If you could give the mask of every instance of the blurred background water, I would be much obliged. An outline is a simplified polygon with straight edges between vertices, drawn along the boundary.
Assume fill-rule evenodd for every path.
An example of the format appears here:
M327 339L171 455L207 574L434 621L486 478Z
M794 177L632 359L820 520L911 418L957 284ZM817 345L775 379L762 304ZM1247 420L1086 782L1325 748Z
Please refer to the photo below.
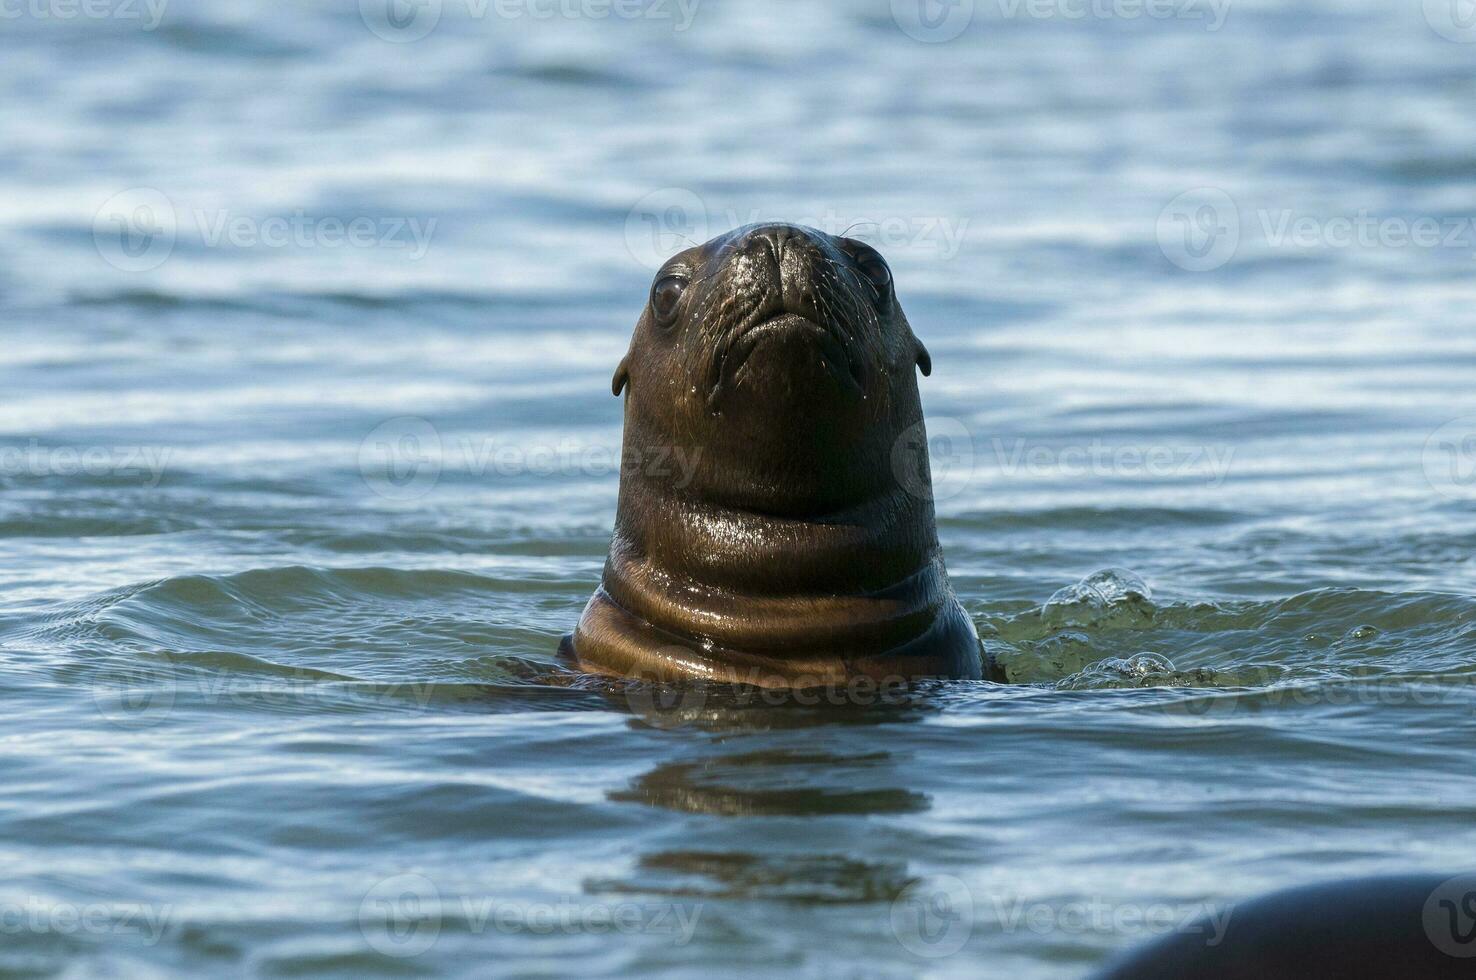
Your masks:
M0 705L0 975L639 975L1072 976L1191 917L1268 888L1358 873L1464 867L1476 847L1475 697L1476 315L1475 11L1446 0L1052 0L398 1L16 0L0 12L8 111L0 116ZM928 686L872 706L769 704L727 692L648 692L573 678L553 655L598 579L614 512L621 409L607 387L660 257L737 225L776 218L857 231L892 261L902 301L937 365L922 391L933 437L940 531L955 585L1013 683Z

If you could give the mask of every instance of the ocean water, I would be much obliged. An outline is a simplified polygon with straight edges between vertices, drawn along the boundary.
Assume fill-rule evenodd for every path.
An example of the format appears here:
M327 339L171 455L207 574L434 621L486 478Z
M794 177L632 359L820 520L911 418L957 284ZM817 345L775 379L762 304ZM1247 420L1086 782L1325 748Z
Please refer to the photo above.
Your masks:
M1476 529L1476 153L1476 27L1459 3L1372 0L1107 2L473 2L25 0L0 20L0 522L0 976L1081 976L1122 950L1267 889L1356 874L1466 868L1476 850ZM936 365L921 389L933 439L939 529L954 585L1011 682L924 685L864 704L792 703L723 690L661 691L577 678L554 655L599 577L616 503L620 410L608 387L660 257L748 221L780 218L867 237L892 262L901 300Z

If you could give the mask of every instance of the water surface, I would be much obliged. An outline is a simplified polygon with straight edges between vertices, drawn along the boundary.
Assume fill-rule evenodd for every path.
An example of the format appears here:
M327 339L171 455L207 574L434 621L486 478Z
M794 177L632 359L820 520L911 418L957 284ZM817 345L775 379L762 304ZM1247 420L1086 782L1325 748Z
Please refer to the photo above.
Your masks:
M956 40L918 41L885 3L703 2L682 31L673 16L504 18L447 0L427 37L382 39L351 2L280 4L171 3L154 30L126 17L6 19L0 72L13 109L0 118L0 433L1 975L637 975L1072 976L1188 917L1270 888L1353 874L1464 867L1473 851L1476 611L1473 265L1475 46L1443 37L1411 2L1236 2L1217 31L1203 18L1031 17L985 1ZM736 692L637 692L575 679L553 657L598 579L615 507L621 407L607 388L660 256L749 220L784 218L867 235L892 261L902 301L937 366L922 392L935 440L939 526L955 587L1014 683L927 685L868 706L771 704ZM1424 219L1442 230L1435 246L1357 228Z

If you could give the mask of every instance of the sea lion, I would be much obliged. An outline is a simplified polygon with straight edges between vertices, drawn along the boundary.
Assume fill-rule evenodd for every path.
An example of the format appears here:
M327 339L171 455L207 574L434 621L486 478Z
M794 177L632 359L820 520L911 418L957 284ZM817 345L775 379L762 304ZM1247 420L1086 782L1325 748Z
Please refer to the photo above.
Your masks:
M1299 980L1322 977L1344 980L1441 980L1476 976L1476 874L1453 878L1414 875L1335 882L1290 890L1228 908L1218 919L1177 933L1130 955L1096 976L1094 980Z
M931 373L931 359L898 305L889 266L877 251L862 242L786 223L745 227L675 255L657 273L630 346L613 377L613 393L625 391L622 469L614 536L601 581L564 648L586 671L666 682L697 679L780 688L819 687L857 679L980 678L984 663L975 627L950 588L936 534L923 420L914 370Z

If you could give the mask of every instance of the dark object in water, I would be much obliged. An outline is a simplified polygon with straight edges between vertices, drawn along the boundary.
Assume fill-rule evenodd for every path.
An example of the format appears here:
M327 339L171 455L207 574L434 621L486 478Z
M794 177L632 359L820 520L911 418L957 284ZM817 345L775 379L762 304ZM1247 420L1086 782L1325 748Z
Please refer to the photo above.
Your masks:
M1293 889L1232 907L1222 919L1222 936L1206 923L1200 931L1188 930L1135 952L1097 976L1097 980L1297 980L1439 980L1476 977L1476 873L1453 878L1418 876L1360 879Z

